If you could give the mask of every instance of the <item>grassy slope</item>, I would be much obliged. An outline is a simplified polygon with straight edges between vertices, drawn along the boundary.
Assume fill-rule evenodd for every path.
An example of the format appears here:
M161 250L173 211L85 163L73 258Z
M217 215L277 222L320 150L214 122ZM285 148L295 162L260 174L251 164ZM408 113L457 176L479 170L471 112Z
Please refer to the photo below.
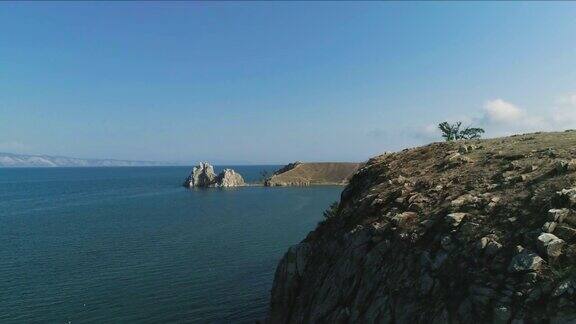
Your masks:
M270 181L272 185L281 184L279 183L290 184L345 184L347 181L359 167L361 163L322 162L324 163L302 163L290 170L273 176Z

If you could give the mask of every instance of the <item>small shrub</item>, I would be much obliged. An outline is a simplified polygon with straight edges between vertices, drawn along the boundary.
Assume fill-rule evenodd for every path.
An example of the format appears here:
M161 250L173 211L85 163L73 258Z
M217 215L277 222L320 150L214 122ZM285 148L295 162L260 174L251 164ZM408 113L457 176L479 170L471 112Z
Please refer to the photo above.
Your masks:
M442 131L442 136L446 141L450 141L464 139L476 139L480 138L483 133L485 132L484 129L475 127L468 127L461 129L462 122L458 122L451 124L445 121L438 125L438 128Z

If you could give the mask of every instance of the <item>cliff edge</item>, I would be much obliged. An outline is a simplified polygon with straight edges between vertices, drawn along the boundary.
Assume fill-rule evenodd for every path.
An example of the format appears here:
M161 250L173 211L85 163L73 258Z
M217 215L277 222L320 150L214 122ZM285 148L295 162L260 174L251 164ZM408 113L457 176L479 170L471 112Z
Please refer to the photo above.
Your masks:
M269 178L265 182L265 186L297 186L320 185L343 185L347 183L349 179L359 167L361 163L331 162L309 163L299 162L295 162L287 165L277 171Z
M277 266L267 322L275 323L576 323L576 131L558 133L540 133L485 140L438 143L374 157L358 170L342 193L339 204L325 213L326 219L299 244L290 248Z

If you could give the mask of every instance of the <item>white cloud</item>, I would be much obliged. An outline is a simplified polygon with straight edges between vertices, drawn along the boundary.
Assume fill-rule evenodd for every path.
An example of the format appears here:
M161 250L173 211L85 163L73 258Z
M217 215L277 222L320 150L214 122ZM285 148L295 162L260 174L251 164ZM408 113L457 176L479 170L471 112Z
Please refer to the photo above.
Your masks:
M542 131L562 131L570 129L576 129L576 92L564 96L551 99L549 104L538 107L524 107L503 98L498 98L487 100L473 113L466 115L459 115L445 116L435 115L429 124L422 124L418 127L407 127L401 130L401 135L406 141L404 145L420 145L437 141L442 141L441 134L437 127L438 123L444 121L451 123L462 122L462 127L481 127L486 131L483 137L490 138Z
M501 99L494 99L486 102L483 108L483 114L481 118L477 119L477 124L485 129L488 136L494 137L497 136L505 136L515 134L542 131L547 131L556 129L560 126L552 122L549 112L543 115L531 112L511 102Z
M458 118L443 118L450 122L462 121L464 126L471 126L484 128L486 132L485 137L491 137L506 136L514 134L526 133L540 131L562 131L568 129L576 129L576 93L559 97L547 107L543 107L536 110L529 110L522 107L509 101L499 98L486 101L482 108L478 112L475 117L458 116ZM434 133L436 129L435 125L428 125L411 132L414 138L424 141L439 140L439 133Z
M506 123L517 122L522 119L525 118L526 114L524 110L509 102L505 101L501 99L494 99L486 102L484 106L484 117L487 122L492 123Z

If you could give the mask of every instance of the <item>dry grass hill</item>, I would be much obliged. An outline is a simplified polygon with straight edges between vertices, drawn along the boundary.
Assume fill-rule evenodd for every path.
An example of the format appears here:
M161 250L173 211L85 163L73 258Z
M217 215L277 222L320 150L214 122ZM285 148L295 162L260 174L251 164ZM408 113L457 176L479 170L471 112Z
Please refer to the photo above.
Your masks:
M270 186L296 186L319 185L343 185L347 183L349 179L359 167L360 163L329 162L317 163L308 163L296 162L286 166L278 171L271 177L266 180L265 185Z

